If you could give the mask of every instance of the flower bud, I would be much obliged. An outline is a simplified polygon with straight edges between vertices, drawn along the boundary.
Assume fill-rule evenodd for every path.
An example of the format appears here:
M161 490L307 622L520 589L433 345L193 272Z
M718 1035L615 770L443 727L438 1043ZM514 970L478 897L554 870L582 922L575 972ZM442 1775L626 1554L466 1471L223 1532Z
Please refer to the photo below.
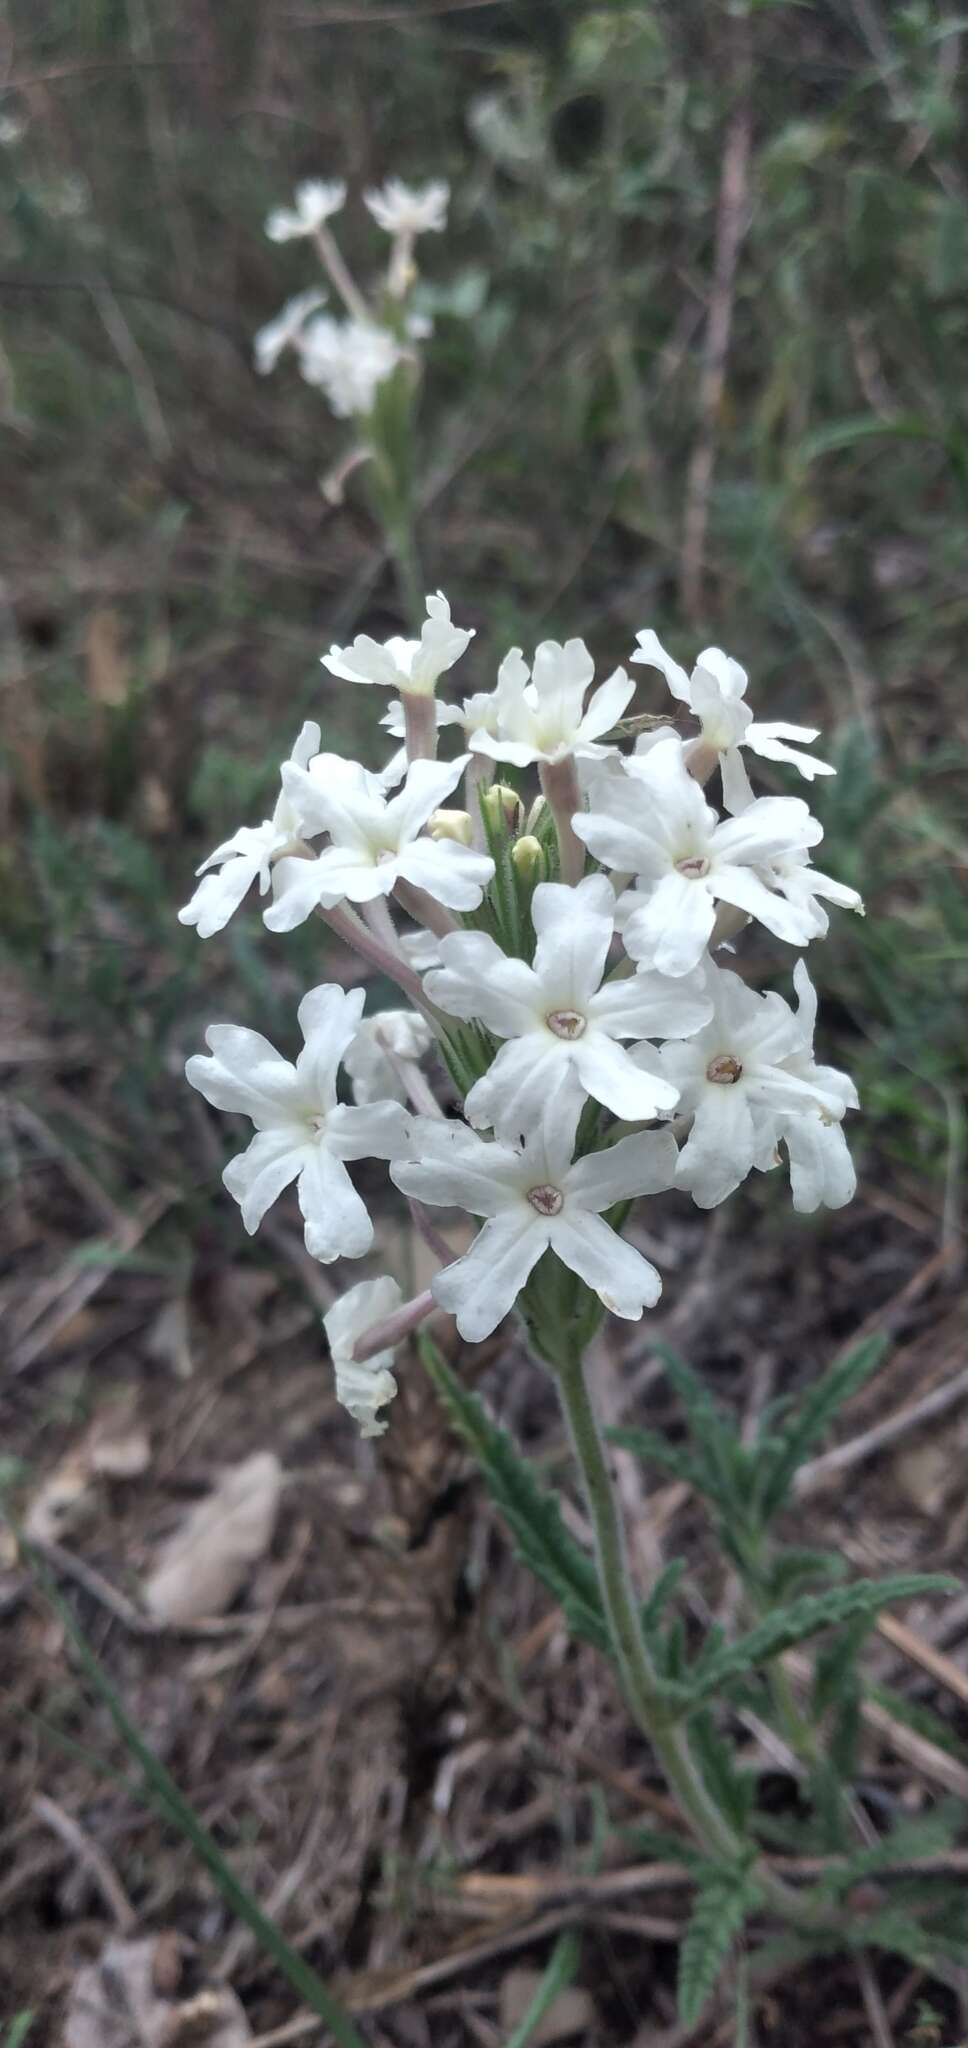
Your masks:
M550 814L547 799L543 795L538 797L532 805L527 817L525 830L527 835L536 835L540 833Z
M436 841L447 839L456 841L469 847L472 842L472 822L469 812L457 809L438 809L429 817L428 828L431 837Z
M480 805L485 821L492 831L508 831L513 834L519 833L523 820L523 806L516 792L508 785L495 782L480 794Z
M548 879L548 864L545 852L537 838L532 835L525 835L517 840L511 850L512 863L521 882L531 888Z

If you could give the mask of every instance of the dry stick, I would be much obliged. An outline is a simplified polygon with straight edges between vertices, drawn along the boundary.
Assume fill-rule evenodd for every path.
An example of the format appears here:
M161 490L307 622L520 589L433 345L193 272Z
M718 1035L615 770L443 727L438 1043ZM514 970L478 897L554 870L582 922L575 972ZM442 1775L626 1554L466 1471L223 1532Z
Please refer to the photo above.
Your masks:
M858 1960L856 1966L866 2012L870 2025L875 2048L896 2048L889 2020L869 1957L863 1954Z
M933 1646L921 1636L893 1616L885 1613L879 1616L876 1626L879 1634L901 1651L906 1658L917 1664L964 1703L968 1705L968 1675L951 1658Z
M118 1263L132 1252L176 1198L169 1190L147 1194L130 1218L123 1218L112 1238L93 1242L88 1248L90 1252L100 1251L101 1261L78 1272L76 1255L72 1255L45 1290L48 1301L53 1294L53 1305L35 1323L33 1328L13 1350L8 1362L11 1371L23 1371L35 1361L71 1319L103 1286Z
M686 617L695 618L701 607L704 549L732 320L736 271L740 247L746 227L748 174L751 136L750 64L747 22L733 22L734 34L741 39L737 55L738 96L726 133L716 226L713 287L705 336L699 390L700 427L688 470L679 581L679 600Z
M800 1469L795 1488L798 1498L821 1486L831 1477L855 1466L926 1421L946 1412L968 1395L968 1367L946 1383L847 1442L823 1454Z
M103 1853L88 1837L77 1822L54 1801L43 1794L38 1794L31 1800L31 1810L73 1853L96 1885L122 1933L130 1933L137 1923L137 1915L112 1867Z

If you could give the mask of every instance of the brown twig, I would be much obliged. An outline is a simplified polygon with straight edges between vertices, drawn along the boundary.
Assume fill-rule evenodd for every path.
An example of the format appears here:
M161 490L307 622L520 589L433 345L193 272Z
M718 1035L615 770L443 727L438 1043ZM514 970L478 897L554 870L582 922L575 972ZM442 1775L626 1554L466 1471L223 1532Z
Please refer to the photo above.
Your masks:
M751 73L748 22L738 16L731 23L734 39L733 57L736 97L725 138L715 232L714 271L699 387L699 428L687 475L679 583L680 605L690 620L700 612L706 535L731 329L738 258L747 223L748 203L747 195L752 123L751 106Z
M968 1705L968 1675L949 1657L891 1614L881 1614L876 1625L878 1633L897 1648L911 1661L917 1664L964 1703Z
M37 1793L31 1802L31 1809L36 1817L58 1837L76 1857L96 1885L122 1933L129 1933L137 1923L137 1916L118 1878L103 1852L84 1832L78 1822L46 1795Z
M800 1469L795 1489L798 1498L812 1492L831 1478L857 1465L927 1421L945 1413L968 1395L968 1366L963 1371L908 1406L894 1413L851 1440L824 1453Z
M870 2025L875 2048L896 2048L890 2023L870 1960L865 1954L859 1958L856 1966L865 2008Z

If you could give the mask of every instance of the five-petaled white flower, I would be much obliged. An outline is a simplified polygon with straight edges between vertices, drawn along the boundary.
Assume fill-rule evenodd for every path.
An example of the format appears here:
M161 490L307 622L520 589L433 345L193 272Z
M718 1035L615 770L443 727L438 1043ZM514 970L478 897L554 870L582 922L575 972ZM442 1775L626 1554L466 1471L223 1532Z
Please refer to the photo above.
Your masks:
M190 901L178 913L180 923L196 926L200 937L207 938L223 929L257 877L262 895L269 889L271 864L301 837L301 818L284 788L278 798L271 818L257 827L243 827L211 853L196 872L205 876ZM302 769L319 750L320 730L316 723L304 723L289 760ZM217 865L219 873L205 873Z
M441 180L430 181L422 187L411 187L399 178L390 177L380 189L365 192L364 202L378 226L390 235L412 237L427 232L441 232L445 229L450 189L448 182Z
M439 677L460 659L474 635L474 629L463 629L453 626L449 603L441 591L426 597L427 616L418 641L393 636L382 645L367 635L358 635L350 647L334 646L320 659L329 672L342 679L393 688L413 695L432 696Z
M674 977L695 968L712 934L718 901L724 901L755 917L777 936L796 944L806 943L814 927L806 912L772 891L760 876L771 860L814 844L822 838L822 829L800 798L760 798L737 817L720 821L686 768L682 743L673 736L644 753L626 758L624 775L607 774L591 783L588 814L578 813L573 820L575 834L604 865L638 876L638 889L622 903L624 945L633 958Z
M330 180L311 179L302 182L295 188L295 209L278 208L269 213L265 225L265 234L275 243L313 235L323 223L343 207L346 197L346 182L340 179Z
M459 1332L470 1342L484 1339L507 1314L544 1251L550 1248L617 1315L634 1321L660 1297L661 1281L657 1270L605 1222L601 1212L624 1200L672 1185L676 1152L671 1132L634 1133L608 1149L572 1160L579 1108L556 1096L523 1146L484 1140L460 1124L421 1118L413 1120L412 1160L391 1165L391 1178L409 1196L433 1205L459 1205L486 1221L468 1253L436 1275L431 1288L437 1304L455 1315Z
M386 1275L360 1282L341 1296L323 1318L335 1375L337 1398L357 1423L364 1439L384 1435L388 1420L378 1418L377 1412L397 1394L397 1384L391 1369L395 1353L391 1347L360 1363L353 1358L354 1346L365 1331L394 1313L403 1301L400 1287L392 1277Z
M594 691L585 709L585 696L594 675L594 663L582 639L572 639L562 645L549 640L538 645L531 672L517 647L504 658L497 678L501 698L497 737L480 728L470 740L472 750L519 767L541 762L555 763L571 756L601 758L611 750L600 742L622 716L636 687L620 667Z
M795 1208L815 1208L828 1187L836 1207L852 1193L853 1171L839 1125L846 1109L857 1105L856 1092L846 1076L814 1063L811 1048L817 1002L801 960L794 975L801 1006L795 1013L777 992L761 994L749 988L737 973L708 964L707 986L715 1008L711 1021L690 1041L636 1049L635 1060L646 1062L680 1090L679 1113L694 1120L676 1167L676 1182L689 1190L700 1208L719 1205L747 1176L754 1164L764 1168L777 1164L777 1142L782 1137L790 1154Z
M416 1010L383 1010L363 1020L345 1055L343 1064L350 1078L354 1100L359 1104L367 1104L379 1099L407 1100L407 1090L394 1061L416 1062L427 1052L433 1042L433 1033L426 1019Z
M323 390L334 416L344 418L371 413L378 387L392 375L401 359L402 350L390 331L369 320L353 319L339 320L328 314L318 314L300 327L294 339L299 354L301 373L306 382Z
M398 881L405 881L453 910L476 909L495 870L492 859L450 839L435 840L423 833L424 825L458 784L469 759L466 755L451 763L413 761L399 794L389 799L381 780L356 763L321 753L305 769L287 763L282 769L284 788L310 831L328 831L332 843L314 860L284 858L273 870L274 903L265 913L266 926L283 932L304 921L319 904L328 909L345 899L358 904L392 892Z
M257 332L254 339L255 366L259 374L267 374L275 368L280 356L286 348L296 344L307 320L325 304L326 294L318 289L311 288L289 299L276 317Z
M484 933L467 931L444 937L440 943L441 969L428 974L424 987L434 1004L449 1014L479 1022L504 1042L486 1074L472 1086L465 1104L468 1120L510 1138L534 1130L551 1095L563 1088L579 1108L588 1095L631 1123L669 1114L676 1105L677 1089L639 1070L619 1040L697 1031L712 1014L700 975L673 981L648 972L601 983L614 928L615 897L606 876L588 876L575 888L549 882L538 886L531 901L537 943L533 965L507 955Z
M813 867L805 849L773 858L765 871L765 878L800 911L809 922L810 936L824 936L829 928L829 916L819 899L824 898L840 907L849 909L864 915L863 899L857 890L839 882Z
M400 1156L408 1146L408 1118L398 1102L377 1102L363 1107L338 1104L336 1088L339 1063L358 1029L365 998L363 990L346 992L332 984L310 990L298 1007L298 1019L305 1043L295 1065L284 1059L262 1035L239 1025L214 1025L205 1033L211 1056L193 1055L186 1064L186 1077L215 1108L248 1115L256 1129L248 1148L229 1162L223 1173L224 1184L240 1205L244 1226L251 1234L283 1190L295 1180L304 1224L307 1251L322 1263L365 1254L373 1240L373 1225L343 1163L369 1156L387 1159Z
M738 814L755 799L741 751L745 746L763 758L790 763L808 780L836 772L831 765L786 744L792 740L810 743L819 737L819 730L782 722L756 723L745 699L748 678L745 670L719 648L711 647L700 653L691 676L666 653L653 629L637 633L638 649L630 660L659 668L664 675L672 695L689 706L701 724L701 741L719 753L724 806L730 813Z

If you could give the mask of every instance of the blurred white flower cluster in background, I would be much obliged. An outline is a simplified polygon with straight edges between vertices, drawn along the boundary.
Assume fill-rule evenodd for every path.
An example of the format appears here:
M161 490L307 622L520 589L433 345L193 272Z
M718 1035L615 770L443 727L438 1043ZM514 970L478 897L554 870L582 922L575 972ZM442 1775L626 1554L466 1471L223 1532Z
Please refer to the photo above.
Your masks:
M336 418L369 417L379 389L404 360L414 360L414 344L427 337L431 325L410 303L417 274L414 245L420 235L445 229L450 187L443 181L432 181L421 187L410 187L398 178L389 178L382 188L365 193L364 203L376 225L390 238L389 261L375 291L367 295L353 278L328 223L346 204L347 188L344 180L309 179L297 185L292 206L273 209L265 222L266 237L279 244L303 239L312 243L341 310L330 312L328 292L313 286L290 299L275 318L258 331L254 343L255 366L262 375L273 371L285 351L294 351L304 380L321 390Z
M814 1059L816 1001L801 951L828 929L828 903L860 911L860 897L812 865L823 830L799 795L754 795L748 771L763 758L811 778L834 772L808 751L815 730L753 721L744 671L718 648L706 649L687 676L650 631L640 633L630 661L660 671L696 731L635 711L635 680L621 667L599 685L584 641L542 642L529 665L515 648L498 665L492 689L439 702L436 687L466 654L472 638L437 592L416 640L359 638L322 658L334 678L395 691L383 728L406 745L372 768L321 748L319 726L305 724L282 771L273 817L218 846L181 917L206 937L222 929L257 881L269 930L286 932L316 914L404 993L408 1006L363 1018L364 993L323 984L306 994L297 1014L305 1045L293 1065L255 1032L223 1023L208 1032L209 1054L188 1060L188 1078L215 1107L247 1115L255 1134L223 1176L251 1232L287 1184L296 1182L309 1253L323 1262L359 1258L372 1248L374 1228L346 1162L381 1159L441 1258L430 1291L408 1305L387 1276L352 1287L326 1319L339 1395L368 1435L381 1432L395 1345L433 1309L451 1314L466 1341L485 1339L515 1305L541 1258L551 1252L611 1313L634 1320L660 1296L656 1266L620 1234L630 1203L678 1187L704 1209L719 1203L750 1174L788 1166L796 1209L845 1204L855 1186L842 1120L858 1102L851 1079ZM796 1003L748 985L734 952L739 933L752 921L789 947ZM388 187L372 211L397 236L441 224L445 198ZM274 223L277 235L306 233L336 205L336 187L315 187ZM425 1206L464 1210L483 1224L468 1252L451 1257ZM438 744L453 725L461 752L439 761ZM353 1102L337 1095L341 1067Z

